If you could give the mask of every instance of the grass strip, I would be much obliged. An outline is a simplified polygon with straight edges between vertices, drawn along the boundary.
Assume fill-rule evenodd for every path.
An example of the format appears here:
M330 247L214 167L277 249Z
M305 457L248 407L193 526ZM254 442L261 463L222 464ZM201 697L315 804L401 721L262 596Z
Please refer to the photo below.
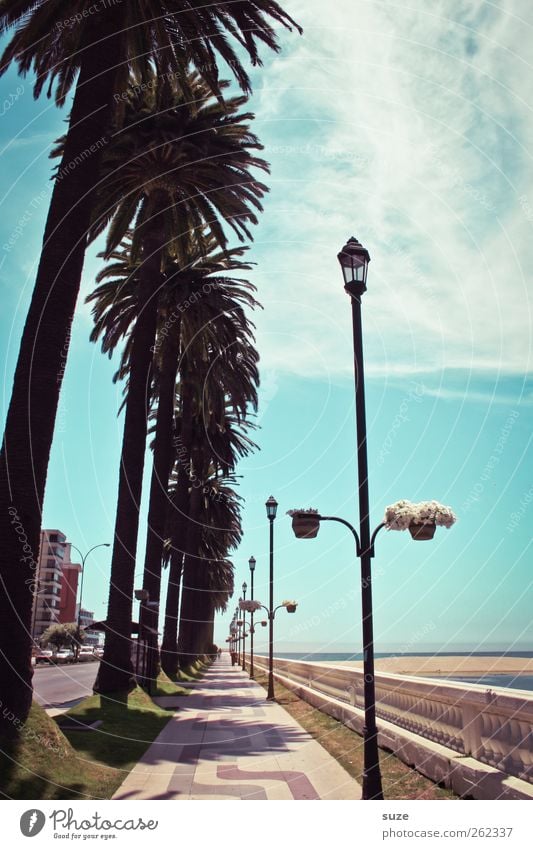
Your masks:
M37 703L33 704L27 721L19 738L4 745L0 757L0 791L4 798L19 799L110 799L155 738L159 735L171 717L173 712L157 706L141 688L137 687L129 694L122 693L106 696L92 695L54 720ZM183 689L164 679L157 684L163 695L179 695ZM79 730L72 730L73 721L80 724ZM61 730L61 722L68 724L69 729ZM98 727L89 730L91 723L98 723Z

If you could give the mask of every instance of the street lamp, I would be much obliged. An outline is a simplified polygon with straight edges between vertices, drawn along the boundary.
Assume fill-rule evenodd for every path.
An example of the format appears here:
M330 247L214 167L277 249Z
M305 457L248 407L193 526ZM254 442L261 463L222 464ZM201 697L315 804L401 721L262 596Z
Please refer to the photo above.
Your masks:
M245 630L246 620L245 615L245 611L243 611L242 643L243 648L242 655L242 670L246 672L245 649L245 639L246 635ZM245 581L242 585L243 599L246 600L247 585Z
M364 367L362 337L361 298L366 289L367 270L370 259L369 252L352 236L337 256L343 272L345 291L350 295L352 311L356 408L356 427L358 470L358 478L361 562L362 608L365 719L364 740L363 799L383 799L377 740L377 731L375 714L374 648L373 639L370 533L366 422L364 384Z
M241 661L240 650L240 632L237 623L240 611L238 605L235 610L233 621L234 623L236 638L237 665L240 665Z
M71 549L74 549L80 556L82 560L81 578L80 589L79 606L77 620L77 636L78 642L77 655L76 659L78 659L79 653L80 628L81 622L82 599L83 593L83 587L85 567L85 562L91 552L100 547L111 547L107 542L102 544L97 544L88 550L85 555L73 544L71 544Z
M266 502L266 507L267 517L269 521L269 611L272 611L274 606L273 591L273 573L274 563L273 546L274 534L273 529L277 511L278 504L274 497L270 496ZM267 699L274 700L273 674L273 616L269 616L269 678Z
M254 621L254 614L252 611L251 616L250 641L250 679L254 679L254 627L253 629ZM256 560L252 555L249 560L249 566L251 578L251 600L254 600L254 573L256 565Z
M230 652L231 662L232 668L235 664L236 660L236 650L237 646L236 642L237 638L236 613L235 613L232 620L230 624Z
M371 572L371 560L374 555L374 542L377 534L386 524L382 523L370 534L366 421L364 385L364 364L362 339L361 298L366 290L367 271L370 258L368 251L352 236L337 256L343 273L345 291L350 295L352 311L356 413L356 427L358 470L359 534L349 522L338 517L322 516L316 511L289 511L293 518L293 528L296 535L302 538L312 538L316 536L320 521L336 521L348 527L355 537L356 553L361 562L364 698L364 766L362 788L363 799L383 799L383 795L379 761L375 707L374 651ZM425 536L415 536L421 540Z
M297 601L286 601L274 608L272 604L268 607L255 600L255 609L263 608L266 611L269 624L270 643L269 650L269 665L268 686L267 699L272 701L275 697L274 692L273 667L273 660L272 641L273 625L276 612L281 608L285 608L289 614L296 612L297 605ZM251 608L246 606L246 601L242 599L238 602L242 613ZM265 626L267 623L262 620L261 625ZM237 624L242 623L242 620L238 620Z

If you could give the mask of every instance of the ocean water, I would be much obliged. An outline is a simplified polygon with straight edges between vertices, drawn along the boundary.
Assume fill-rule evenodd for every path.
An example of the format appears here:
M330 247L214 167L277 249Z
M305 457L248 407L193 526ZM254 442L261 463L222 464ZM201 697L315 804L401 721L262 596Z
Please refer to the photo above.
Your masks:
M508 675L487 673L481 676L465 676L459 675L437 676L423 676L483 685L489 687L501 687L524 690L533 691L533 675ZM375 653L375 658L406 657L437 657L441 656L474 657L510 657L533 658L533 651L511 651L499 652L495 651L479 652L460 652L447 651L443 652L429 652ZM313 662L357 661L363 659L362 653L331 652L327 653L313 652L276 652L276 657Z
M479 684L489 687L505 687L513 689L533 691L533 675L517 675L512 676L508 675L495 675L487 674L479 677L469 677L457 675L452 678L451 676L446 676L447 680L459 681L465 683ZM430 676L442 678L443 676Z

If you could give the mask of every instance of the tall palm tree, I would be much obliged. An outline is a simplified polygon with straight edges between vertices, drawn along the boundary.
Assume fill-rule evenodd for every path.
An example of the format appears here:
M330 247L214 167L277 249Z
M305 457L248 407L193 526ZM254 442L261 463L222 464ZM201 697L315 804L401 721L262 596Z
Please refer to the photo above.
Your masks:
M222 101L212 96L198 75L191 75L187 84L194 97L192 101L184 97L181 90L170 83L152 85L145 93L132 90L131 101L126 108L125 129L110 142L104 157L102 169L103 180L94 210L94 222L88 233L96 237L108 224L107 251L110 255L133 226L131 249L133 261L139 260L137 316L132 334L128 389L121 460L105 649L98 673L97 689L102 693L128 689L134 682L131 658L131 615L136 552L152 366L158 312L166 284L165 269L169 256L178 262L191 255L195 241L200 252L207 250L204 233L224 247L226 243L223 221L241 238L251 238L249 223L256 223L266 186L255 179L250 169L268 170L268 164L254 153L262 147L247 124L254 116L239 111L247 99L243 96Z
M185 342L198 334L199 329L211 339L212 344L232 345L237 341L240 325L249 346L239 353L241 372L245 372L248 361L252 361L255 379L256 369L249 326L242 307L258 306L253 296L254 287L246 280L234 276L235 272L249 270L252 266L241 259L246 249L242 247L218 251L212 238L204 257L197 246L183 269L177 261L169 261L165 269L165 284L159 300L158 333L153 350L153 395L157 406L152 415L156 420L153 448L153 462L148 511L148 525L143 584L153 602L158 603L160 596L161 568L169 502L168 491L169 473L179 439L174 434L174 411L178 363L182 336ZM113 252L111 263L98 276L99 287L88 297L94 304L95 327L91 338L96 339L102 334L102 350L110 353L131 328L136 318L139 267L131 261L130 244L126 242L122 250ZM126 345L117 375L127 375L131 347ZM147 609L143 614L147 630L157 627L157 613ZM178 555L176 550L172 559L173 573L180 568L176 562ZM157 641L153 640L152 651L157 653ZM184 516L187 507L184 503L182 510ZM231 314L235 323L227 321ZM157 666L154 658L151 668Z
M214 624L214 612L224 611L233 592L233 565L227 558L230 553L237 548L242 539L241 516L241 500L233 487L235 481L233 477L219 477L210 482L205 507L205 517L199 554L202 559L200 570L201 592L197 592L196 604L197 626L194 632L194 640L189 649L190 655L198 657L209 652L213 644Z
M248 55L253 64L259 64L258 41L275 50L279 49L273 25L297 26L274 0L246 0L236 3L181 2L177 0L118 3L108 3L96 13L90 0L0 0L0 34L16 29L0 61L0 75L14 62L21 74L35 72L34 95L38 98L46 84L60 107L75 85L68 133L51 200L33 295L22 337L0 456L0 675L9 694L5 708L24 721L31 705L31 611L42 508L51 444L74 311L79 289L95 187L100 179L101 156L114 130L121 126L122 94L131 75L144 84L155 67L159 77L172 77L185 86L184 70L191 61L213 93L220 95L217 64L219 55L229 64L242 90L249 91L249 80L242 63L226 36L231 36ZM24 552L21 548L19 527L23 527ZM7 734L14 727L0 719Z
M247 418L248 408L257 409L257 387L259 378L257 370L257 354L251 343L248 332L239 333L239 327L235 325L230 330L231 318L222 317L211 324L217 338L224 338L224 331L217 329L226 323L230 344L219 347L209 346L195 360L196 388L201 394L197 408L196 420L191 432L190 444L182 440L191 477L195 484L191 489L186 536L182 544L184 551L178 653L180 665L187 665L191 655L195 653L195 635L198 625L196 610L201 577L201 558L199 554L204 518L204 492L198 484L206 481L211 466L226 475L233 471L239 457L245 456L255 447L245 432L252 426ZM203 343L202 335L198 334L196 342Z
M238 459L256 448L245 432L253 426L247 418L248 403L255 410L257 403L256 387L258 382L257 355L247 330L243 339L233 328L230 332L228 317L219 316L217 320L198 327L185 345L187 356L180 359L179 409L177 417L178 448L170 499L169 531L170 543L166 550L170 568L165 614L165 623L161 654L163 667L168 674L174 673L180 663L177 639L178 606L180 583L185 569L181 602L180 643L181 665L187 665L190 649L194 643L198 622L195 610L198 595L197 586L198 551L201 540L203 496L212 489L211 476L231 474ZM207 328L212 339L231 340L219 349L212 345L213 350L203 346L202 330Z

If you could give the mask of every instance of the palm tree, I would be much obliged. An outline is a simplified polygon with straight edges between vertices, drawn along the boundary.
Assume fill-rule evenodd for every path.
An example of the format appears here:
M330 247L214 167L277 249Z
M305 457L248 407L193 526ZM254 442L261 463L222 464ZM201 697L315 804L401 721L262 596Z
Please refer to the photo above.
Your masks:
M248 408L257 409L257 387L259 378L257 370L257 354L251 343L248 332L240 333L238 325L229 330L230 321L223 317L211 324L217 338L225 339L222 324L227 323L226 333L232 340L229 345L204 350L201 357L195 357L196 391L200 390L202 396L197 406L196 423L190 428L191 442L182 441L192 482L186 535L181 546L184 550L178 654L180 666L187 665L191 656L196 654L195 643L198 619L196 611L201 584L201 558L199 554L205 510L205 496L203 490L211 466L224 475L232 473L239 457L245 456L255 447L245 432L252 426L247 418ZM200 334L196 341L203 342Z
M233 592L233 565L227 558L229 553L237 548L242 538L240 499L233 487L235 480L233 476L216 479L210 483L199 553L202 563L200 570L202 587L202 591L196 594L196 611L198 625L194 633L194 643L188 648L192 657L209 653L213 644L214 616L215 612L224 611Z
M233 323L232 316L218 315L207 322L199 320L193 334L183 342L187 354L180 361L179 408L177 417L176 462L170 500L172 507L169 518L170 542L167 552L170 568L162 649L162 664L168 675L174 673L179 665L187 665L191 647L194 643L198 622L195 610L198 595L197 580L198 554L202 530L202 499L211 488L207 482L208 475L231 474L239 457L244 456L256 447L245 432L253 426L247 418L248 406L257 409L258 359L248 325L240 319ZM181 602L180 649L178 653L177 630L179 591L183 570L184 578Z
M237 339L237 329L240 324L248 345L239 353L243 374L248 361L253 360L256 378L256 368L249 326L242 307L258 306L253 296L254 287L244 279L233 277L235 271L247 271L252 267L241 259L246 249L242 247L218 251L212 238L208 245L208 254L203 257L197 247L184 269L174 261L169 262L165 270L165 284L159 300L159 330L153 350L153 395L157 405L153 416L156 420L148 517L148 527L143 584L153 602L159 603L163 546L169 505L168 490L169 475L178 440L174 435L174 411L178 362L182 337L186 341L197 335L199 327L210 339L212 344L232 345ZM138 281L138 266L131 262L130 242L125 241L122 250L113 253L111 263L98 276L99 286L88 298L94 302L95 327L91 338L96 339L102 334L102 347L108 354L128 332L136 319ZM146 609L143 624L148 629L157 627L157 613ZM131 347L126 346L117 375L126 376ZM175 550L172 560L173 573L181 568L176 561L178 554ZM157 641L153 640L153 653L157 653ZM184 504L182 510L184 517L188 506ZM234 316L233 323L227 320L230 315ZM151 668L157 665L154 657Z
M290 29L295 23L274 0L246 0L238 3L154 2L108 3L96 13L90 0L66 2L45 0L0 0L0 34L16 29L0 60L0 75L14 62L21 74L35 72L34 95L38 97L47 83L49 96L55 91L56 104L61 107L75 84L67 137L51 200L33 295L22 337L0 456L0 602L0 676L9 694L4 711L25 720L31 704L31 594L39 542L40 522L49 458L72 321L78 294L94 195L100 176L101 157L114 129L121 127L122 95L131 76L144 84L154 69L160 77L178 79L182 87L186 86L184 70L191 61L213 93L220 96L217 65L219 55L228 63L243 91L250 91L247 73L226 35L232 36L255 64L261 64L256 45L261 42L274 51L279 49L271 21ZM18 527L22 526L26 548L22 555ZM3 722L7 734L13 730L12 724Z
M233 594L233 566L225 559L229 551L237 546L241 538L239 512L236 522L217 518L217 507L212 504L223 502L226 510L234 510L239 498L227 482L234 482L234 475L226 477L210 478L204 491L206 508L200 547L202 579L205 573L205 586L197 597L197 608L194 635L196 651L187 653L186 658L196 657L207 652L208 645L213 642L214 612L225 610L228 599ZM171 676L176 674L179 663L177 643L179 612L179 594L183 557L183 553L169 537L164 546L164 564L170 566L165 613L161 661L164 671Z
M251 238L249 223L255 223L266 187L252 176L251 169L269 170L266 162L253 153L262 147L247 124L254 116L239 111L247 100L243 96L221 101L213 97L198 75L191 75L187 85L195 98L189 102L173 84L154 85L144 92L132 92L131 102L126 108L126 128L109 144L102 165L103 180L89 236L96 237L108 223L107 253L112 254L133 225L131 248L133 262L139 261L137 315L132 334L128 388L121 459L105 650L98 674L98 692L126 691L134 683L131 659L131 618L134 574L152 366L158 312L166 284L165 269L169 257L181 262L192 253L195 242L200 253L206 250L206 236L225 247L226 241L222 220L241 238Z

